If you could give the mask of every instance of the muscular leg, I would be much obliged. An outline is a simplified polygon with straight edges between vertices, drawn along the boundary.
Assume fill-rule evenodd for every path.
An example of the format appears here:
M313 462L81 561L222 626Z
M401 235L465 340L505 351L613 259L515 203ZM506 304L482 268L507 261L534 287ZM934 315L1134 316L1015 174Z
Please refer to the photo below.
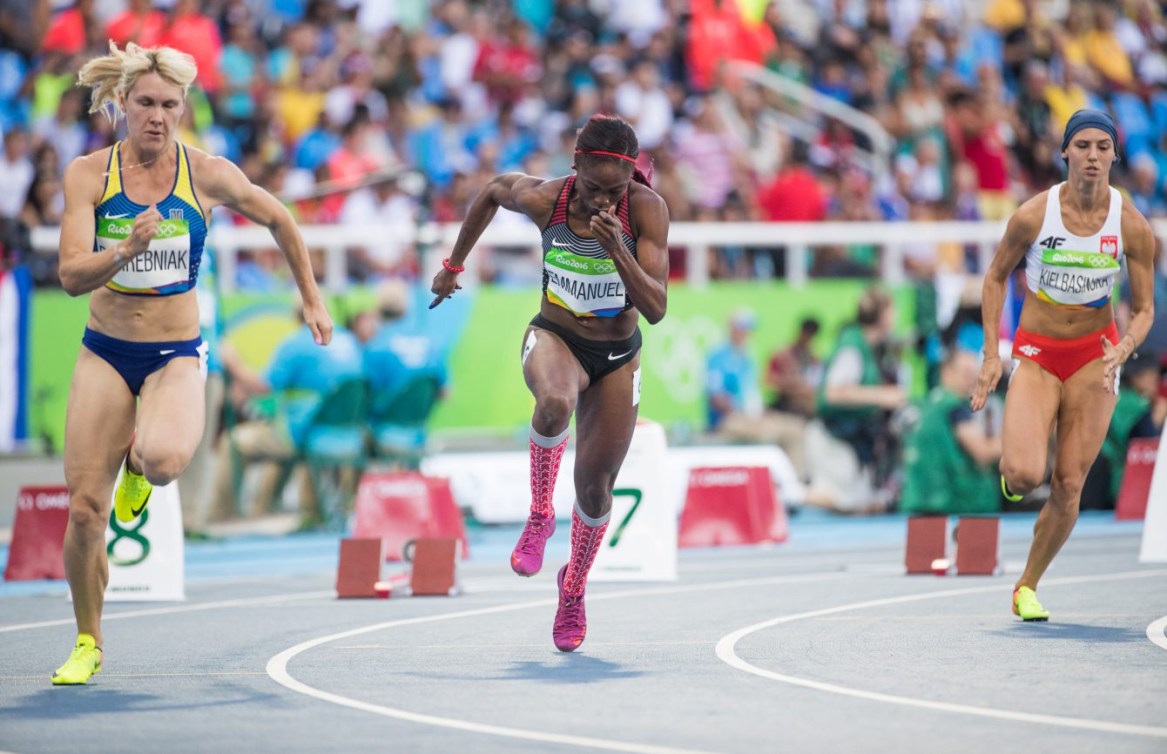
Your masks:
M1085 366L1064 383L1062 403L1058 415L1057 444L1050 497L1039 514L1034 531L1034 537L1024 571L1016 585L1035 589L1045 571L1068 538L1077 520L1081 493L1087 474L1101 447L1117 400L1116 396L1104 389L1103 362L1099 359Z
M531 502L528 520L511 556L512 569L519 575L532 576L541 570L546 543L555 530L553 495L562 457L566 449L569 423L581 391L587 387L588 377L575 357L559 337L543 330L529 328L525 334L521 356L525 381L535 399L535 408L531 424L529 445Z
M106 362L83 347L76 363L67 409L64 455L64 467L70 498L70 512L63 549L66 572L73 598L73 607L79 632L93 635L98 647L102 646L101 623L105 589L108 582L108 562L105 547L105 534L110 514L113 487L130 441L135 415L135 398L119 374Z
M187 467L202 438L205 418L205 387L197 358L183 357L174 359L148 377L141 388L136 436L131 451L131 467L138 469L153 485L165 485L177 479Z
M552 497L561 459L566 447L570 418L575 410L579 394L588 386L588 377L568 347L556 336L548 332L530 328L525 336L522 356L524 377L536 403L532 418L530 442L531 500L531 513L543 520L554 519Z
M1038 487L1044 479L1048 454L1049 441L1063 396L1064 386L1058 378L1028 359L1022 359L1012 378L1007 392L1002 435L1003 450L999 468L1011 492L1023 495Z
M639 355L632 362L605 376L581 395L577 418L576 463L574 473L576 496L576 509L573 516L571 540L571 555L563 580L565 594L583 594L587 576L603 537L612 505L612 490L632 439L637 415L637 406L634 402L634 376L639 368Z
M588 377L568 347L555 335L547 331L529 328L524 338L522 358L524 379L536 402L532 420L532 428L538 433L546 437L553 437L566 430L580 394L588 387Z

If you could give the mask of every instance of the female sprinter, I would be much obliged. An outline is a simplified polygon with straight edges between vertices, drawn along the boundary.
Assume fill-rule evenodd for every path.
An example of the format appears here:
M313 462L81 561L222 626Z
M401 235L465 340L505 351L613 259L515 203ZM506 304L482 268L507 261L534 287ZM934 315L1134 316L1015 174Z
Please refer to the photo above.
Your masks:
M1148 334L1153 316L1152 284L1154 239L1148 221L1109 184L1109 172L1117 157L1117 128L1108 113L1081 109L1070 118L1063 134L1062 155L1068 165L1068 180L1028 200L1011 218L983 285L984 361L970 405L978 411L1003 374L998 352L998 332L1007 278L1024 256L1028 289L1013 346L1013 357L1019 361L1007 393L1003 434L1002 491L1016 501L1044 481L1049 440L1057 428L1050 496L1038 517L1026 566L1015 586L1012 611L1026 621L1047 621L1050 613L1037 601L1036 590L1039 580L1069 536L1077 520L1081 493L1088 471L1100 450L1116 401L1119 369ZM1131 283L1133 313L1127 332L1119 339L1111 305L1111 291L1125 257Z
M548 180L513 172L495 177L471 204L454 249L433 280L434 306L453 294L467 255L500 206L526 215L542 228L543 294L540 310L524 334L521 356L524 378L536 401L530 431L531 513L510 561L517 574L530 577L540 570L546 542L555 529L552 495L573 412L577 417L575 483L576 501L572 518L570 559L558 574L559 604L552 631L556 648L573 652L586 635L584 593L587 575L601 543L610 517L613 486L633 436L640 394L640 314L652 325L660 321L666 312L668 211L636 166L638 142L632 126L618 117L596 115L589 119L576 138L576 175Z
M134 520L145 509L153 485L169 484L183 472L199 442L204 425L203 344L200 338L195 287L211 208L224 204L269 229L288 261L303 299L305 320L321 346L329 343L333 326L314 280L306 248L291 215L274 197L252 184L234 164L178 143L175 135L197 67L188 55L169 48L141 48L131 42L123 52L111 43L110 54L91 60L80 69L79 84L93 88L92 111L112 108L112 118L127 117L127 137L113 146L73 160L64 174L65 210L61 228L59 273L64 290L75 296L92 292L89 316L68 399L64 465L70 497L70 515L63 549L79 635L71 656L51 677L55 685L83 684L102 667L101 617L108 570L105 537L113 488L120 469L124 472L114 496L115 514L120 521Z

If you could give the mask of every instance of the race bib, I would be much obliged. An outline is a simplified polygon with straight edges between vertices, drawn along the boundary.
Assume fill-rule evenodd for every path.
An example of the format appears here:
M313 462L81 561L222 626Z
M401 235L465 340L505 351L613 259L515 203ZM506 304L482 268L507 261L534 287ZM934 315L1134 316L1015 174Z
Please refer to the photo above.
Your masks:
M166 219L161 221L147 251L129 260L108 285L115 290L149 292L170 286L190 282L190 253L191 239L187 221L180 219ZM105 250L129 238L133 228L134 218L99 218L96 237L98 250Z
M1114 279L1120 269L1120 263L1108 254L1048 249L1043 251L1038 284L1038 298L1044 301L1060 305L1094 307L1102 306L1109 301Z
M547 295L551 302L568 310L577 316L589 316L612 317L623 311L626 303L625 288L613 261L607 258L597 259L577 255L561 249L553 248L545 255L544 263L548 278Z

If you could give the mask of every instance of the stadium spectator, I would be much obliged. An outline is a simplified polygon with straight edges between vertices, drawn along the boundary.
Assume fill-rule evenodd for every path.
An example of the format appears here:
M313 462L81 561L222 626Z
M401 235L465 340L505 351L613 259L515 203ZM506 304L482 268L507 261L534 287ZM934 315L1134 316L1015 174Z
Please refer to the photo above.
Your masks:
M315 413L323 398L347 379L362 376L362 348L356 337L344 327L336 327L327 355L315 343L311 331L303 325L279 344L259 388L259 397L270 396L260 413L265 415L236 425L221 436L218 447L215 506L211 520L233 517L239 510L236 479L236 464L242 464L242 473L253 463L265 466L262 478L252 500L250 515L264 515L272 512L280 486L283 467L292 462L311 428ZM305 524L319 522L322 515L310 485L305 481L300 490L300 515ZM302 309L297 305L297 317L302 323Z
M5 132L3 140L3 151L0 155L0 186L5 187L0 193L0 220L13 220L19 218L35 176L34 166L29 156L29 135L23 128L15 128Z
M805 418L796 414L768 410L763 402L757 364L748 343L756 323L755 314L742 308L729 317L729 339L708 354L706 366L706 399L708 430L714 435L731 441L776 444L786 453L799 476L803 475L805 466L803 449Z
M918 423L906 440L904 452L904 482L899 504L900 510L911 514L982 514L1000 511L1001 503L996 466L1001 454L1000 428L993 425L993 413L973 414L968 400L979 374L979 359L974 353L961 349L949 350L940 368L940 384L929 393L922 407Z
M879 487L889 459L890 438L886 427L889 413L907 404L907 396L888 369L887 360L895 314L894 302L882 288L870 287L863 295L858 304L856 321L843 327L826 362L817 398L818 418L807 425L806 438L807 469L813 490L830 502L828 506L838 511L859 513L885 510L890 501Z

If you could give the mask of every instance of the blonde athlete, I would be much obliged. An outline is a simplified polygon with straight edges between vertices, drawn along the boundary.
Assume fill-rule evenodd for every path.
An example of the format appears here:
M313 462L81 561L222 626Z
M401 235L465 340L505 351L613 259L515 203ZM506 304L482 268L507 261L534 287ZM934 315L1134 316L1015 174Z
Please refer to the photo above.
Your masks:
M189 463L203 432L203 357L195 288L211 208L224 204L270 230L288 261L304 301L304 318L321 346L329 343L333 326L313 277L306 248L291 215L274 197L252 184L234 164L177 143L175 135L197 67L190 56L169 48L141 48L131 42L123 52L111 43L109 55L90 60L80 71L79 84L93 88L93 112L111 107L113 119L125 114L128 137L111 147L73 160L64 174L65 210L61 231L59 272L63 288L74 297L91 292L89 319L73 376L66 419L65 470L70 496L70 515L63 552L79 633L73 654L51 677L55 685L83 684L102 667L101 613L108 572L105 538L113 489L119 470L125 470L114 503L118 520L131 521L144 511L153 486L175 481Z
M1147 220L1109 184L1109 170L1117 158L1117 128L1108 113L1081 109L1070 118L1063 135L1062 154L1068 165L1068 180L1030 199L1012 216L985 280L983 302L985 358L971 402L973 410L981 409L1003 373L998 353L998 330L1007 278L1023 257L1026 261L1027 292L1012 351L1019 364L1011 380L1006 401L1001 469L1003 493L1016 501L1044 481L1050 437L1057 429L1050 497L1039 514L1025 570L1015 585L1012 611L1026 621L1046 621L1049 615L1035 597L1038 582L1074 528L1085 478L1100 449L1114 408L1120 367L1146 337L1153 319L1152 287L1154 238ZM1112 288L1125 258L1131 284L1133 313L1127 333L1119 339L1111 305Z

